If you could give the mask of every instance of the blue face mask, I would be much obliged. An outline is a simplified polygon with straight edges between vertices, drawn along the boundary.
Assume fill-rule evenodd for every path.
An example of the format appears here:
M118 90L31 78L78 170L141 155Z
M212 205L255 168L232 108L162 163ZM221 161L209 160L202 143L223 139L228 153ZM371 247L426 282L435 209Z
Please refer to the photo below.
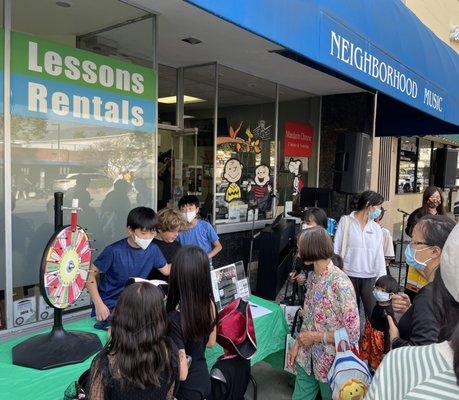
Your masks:
M377 289L373 289L373 294L377 302L386 302L390 301L390 294Z
M423 262L419 262L416 258L416 252L418 251L422 251L427 249L431 247L428 247L423 249L417 250L413 249L412 245L410 244L406 247L405 252L405 257L407 264L411 266L417 270L421 272L424 271L428 261L430 261L430 259Z
M374 220L380 217L382 210L379 208L370 211L368 215L369 219Z

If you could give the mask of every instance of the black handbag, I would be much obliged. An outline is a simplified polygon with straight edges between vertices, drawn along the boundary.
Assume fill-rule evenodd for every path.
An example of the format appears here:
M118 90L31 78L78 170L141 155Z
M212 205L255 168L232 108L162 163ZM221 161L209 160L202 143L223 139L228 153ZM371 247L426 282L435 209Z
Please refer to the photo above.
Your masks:
M285 305L292 306L298 305L303 306L304 300L304 290L296 281L292 282L288 278L285 285L284 298L280 303ZM297 272L297 265L299 261L295 256L291 272ZM291 293L289 290L291 287Z
M301 308L296 311L293 322L291 330L291 336L296 339L300 333L303 322L303 316L300 315L300 311L302 310Z

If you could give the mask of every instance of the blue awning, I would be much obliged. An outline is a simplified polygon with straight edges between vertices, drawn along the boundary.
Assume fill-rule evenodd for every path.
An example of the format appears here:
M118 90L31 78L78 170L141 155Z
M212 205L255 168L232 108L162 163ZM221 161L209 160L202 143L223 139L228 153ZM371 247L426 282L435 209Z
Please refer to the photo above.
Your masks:
M459 55L437 37L399 0L249 0L186 0L186 1L296 53L336 73L387 95L387 104L393 99L420 111L435 129L443 134L459 133ZM389 131L384 131L381 135L387 135Z

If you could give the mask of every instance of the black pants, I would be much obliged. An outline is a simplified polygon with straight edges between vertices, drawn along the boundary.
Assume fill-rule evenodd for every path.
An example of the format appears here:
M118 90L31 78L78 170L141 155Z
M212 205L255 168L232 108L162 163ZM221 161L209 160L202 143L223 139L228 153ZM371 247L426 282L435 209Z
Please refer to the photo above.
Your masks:
M356 294L357 304L360 310L360 300L362 301L366 318L370 318L374 307L376 303L373 293L374 285L377 278L364 278L350 277L350 279L353 284Z

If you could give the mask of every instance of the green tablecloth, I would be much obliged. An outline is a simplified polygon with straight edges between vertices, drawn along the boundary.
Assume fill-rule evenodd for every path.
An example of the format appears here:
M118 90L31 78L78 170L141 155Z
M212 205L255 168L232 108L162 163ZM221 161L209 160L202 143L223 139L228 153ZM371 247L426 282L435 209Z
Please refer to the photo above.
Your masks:
M79 377L83 371L89 368L92 358L78 364L42 371L16 366L12 364L11 348L33 334L0 343L0 400L59 400L63 398L63 394L68 385ZM252 296L251 302L272 310L271 314L255 319L255 327L259 349L252 359L252 364L267 359L277 368L281 367L281 362L285 345L285 336L287 332L287 326L281 309L277 304ZM66 330L78 330L97 333L104 344L106 340L106 332L92 328L95 320L88 318L83 320L66 324ZM209 367L213 365L218 357L223 353L219 345L207 351L206 356Z

